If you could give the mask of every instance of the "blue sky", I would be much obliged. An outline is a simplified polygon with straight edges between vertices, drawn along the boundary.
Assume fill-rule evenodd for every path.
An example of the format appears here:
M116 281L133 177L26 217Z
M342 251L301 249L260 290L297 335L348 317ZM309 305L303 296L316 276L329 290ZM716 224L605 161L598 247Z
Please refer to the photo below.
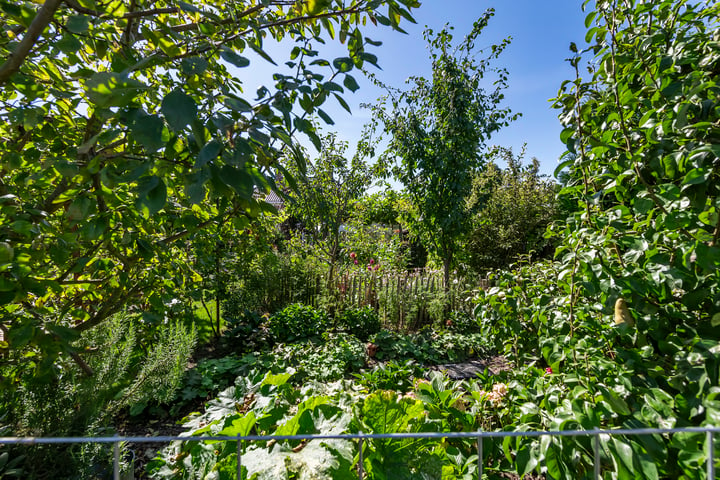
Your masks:
M438 32L446 23L455 26L454 34L456 39L462 38L487 8L495 8L495 14L487 28L476 43L478 47L491 46L509 35L514 39L494 65L509 69L509 87L506 91L506 105L523 116L491 139L489 143L513 148L516 153L527 143L526 160L536 156L540 161L542 173L551 175L557 165L557 159L565 151L559 139L561 128L556 112L548 100L556 96L562 81L573 77L573 72L566 59L570 54L568 47L571 41L581 45L585 36L584 17L580 0L507 0L495 3L482 0L421 0L423 5L413 13L418 24L405 23L401 25L409 34L404 35L386 28L365 27L364 34L374 40L382 40L383 46L368 50L377 55L381 71L370 67L383 82L393 87L403 87L407 78L413 75L431 76L431 65L422 33L426 25ZM323 131L336 131L340 138L348 141L352 151L371 112L358 107L362 103L374 103L383 92L361 76L360 72L352 72L361 88L353 94L348 91L344 97L354 113L350 115L333 100L322 108L335 120L335 126L321 125ZM322 57L330 59L343 54L344 46L329 43L318 48ZM279 64L285 61L292 44L283 44L267 47ZM253 58L252 66L240 73L241 78L252 71L255 78L266 68L277 69Z

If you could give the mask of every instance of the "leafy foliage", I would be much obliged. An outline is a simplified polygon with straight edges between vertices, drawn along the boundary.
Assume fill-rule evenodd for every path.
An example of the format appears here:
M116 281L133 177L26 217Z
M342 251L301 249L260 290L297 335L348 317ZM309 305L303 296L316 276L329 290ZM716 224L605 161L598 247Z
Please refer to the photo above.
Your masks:
M169 301L200 278L192 269L185 242L200 230L211 234L227 223L245 229L250 219L274 208L254 197L254 192L269 192L284 169L278 160L296 150L296 136L302 134L320 146L311 115L329 118L320 108L329 99L348 107L342 95L357 88L353 70L376 64L376 57L368 51L376 42L364 36L362 27L367 21L400 30L399 21L412 21L410 10L420 5L416 0L307 1L167 2L159 6L146 1L105 3L48 1L41 5L23 2L2 4L5 32L0 39L0 173L0 251L0 298L2 327L15 367L8 379L22 373L50 376L59 355L72 352L76 338L134 302L148 304L161 313ZM243 70L250 65L248 51L277 66L264 47L265 39L292 41L288 58L277 67L272 86L262 86L251 94L244 94ZM324 60L314 46L332 38L348 45L347 56ZM27 351L43 353L38 356L22 356Z
M331 323L326 313L320 310L317 310L310 306L299 304L291 304L280 311L272 315L268 321L268 328L276 342L290 342L308 338L322 334L331 327Z
M470 225L465 210L465 201L471 191L472 175L483 167L483 157L479 154L489 137L513 118L509 110L497 107L503 99L502 90L506 87L507 72L500 68L491 92L486 93L481 82L492 60L497 58L509 42L509 38L498 45L493 45L487 57L477 60L478 52L474 51L475 42L493 14L493 10L488 10L474 25L472 30L456 48L452 46L452 35L448 26L436 35L430 30L425 32L433 63L433 76L431 80L420 77L413 77L414 88L406 92L392 91L373 111L391 137L384 158L390 164L397 163L391 172L404 187L414 208L413 214L408 220L408 226L443 262L446 286L462 238L468 232ZM383 104L390 101L390 108Z
M477 273L499 268L508 268L523 255L531 255L535 258L551 258L555 246L544 235L547 228L552 222L560 218L560 208L555 198L558 188L554 182L539 174L539 162L535 158L530 165L523 165L524 150L517 156L509 149L495 148L490 156L504 159L508 166L502 170L496 163L489 163L473 180L472 193L468 199L468 211L473 215L473 227L467 239L463 253L465 262Z
M343 156L348 144L338 141L332 133L323 138L320 157L305 170L298 171L298 184L287 207L289 214L301 220L307 233L312 239L317 253L321 253L328 266L328 286L335 280L337 264L342 251L341 236L341 228L350 218L354 204L371 184L373 179L369 166L356 156L349 163Z
M92 378L70 369L71 374L62 375L52 383L45 383L35 379L27 379L16 389L2 391L1 404L8 412L8 427L15 436L63 436L108 435L113 432L109 427L111 417L120 410L129 408L131 412L139 413L149 404L156 404L171 401L180 385L194 342L194 332L179 325L170 325L160 332L160 338L151 346L143 345L135 323L129 315L116 315L97 329L84 333L79 342L88 354L89 367L96 373ZM58 478L70 472L81 472L81 478L89 478L94 468L107 470L112 460L106 445L84 445L73 444L65 446L40 445L26 451L26 457L22 463L23 478L45 478L49 475Z
M411 360L403 362L398 362L391 360L385 363L379 363L369 370L356 375L358 383L371 392L378 390L391 390L404 393L413 388L413 379L421 375L421 370L417 364Z
M553 232L563 238L554 262L543 262L494 277L495 288L479 294L476 312L488 338L525 368L517 372L516 383L507 384L514 401L497 418L509 428L562 430L570 428L716 425L718 343L718 224L715 214L718 200L718 138L711 126L718 119L717 53L719 6L712 2L639 2L599 2L587 17L589 50L594 56L589 67L590 79L579 78L583 53L572 45L577 78L564 84L556 101L565 129L561 135L571 154L559 168L568 171L562 195L580 209ZM706 478L700 468L704 440L694 435L601 438L601 475L611 478ZM592 475L592 451L589 442L577 439L570 441L522 441L501 446L507 457L520 459L520 472L543 472L551 478L566 479ZM627 304L627 312L614 321L613 306ZM550 375L537 375L542 368L549 368Z
M337 327L343 331L350 333L362 340L367 340L369 336L373 335L379 331L381 327L380 321L377 313L371 306L368 306L357 309L346 309L340 314L337 323Z

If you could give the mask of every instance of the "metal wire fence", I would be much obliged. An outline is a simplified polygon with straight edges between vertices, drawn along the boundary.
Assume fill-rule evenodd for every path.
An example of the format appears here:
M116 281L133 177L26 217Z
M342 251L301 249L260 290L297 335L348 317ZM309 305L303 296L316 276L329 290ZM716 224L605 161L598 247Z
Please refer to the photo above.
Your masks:
M706 479L716 479L714 435L720 433L720 427L688 427L681 428L604 429L584 430L546 431L442 432L412 433L368 434L361 432L353 434L323 435L312 435L202 436L185 436L123 437L118 436L106 437L0 437L0 445L76 444L81 443L112 443L114 447L113 476L114 480L120 480L120 444L124 442L135 443L151 443L179 441L193 442L216 441L237 441L237 479L241 480L242 460L242 448L245 442L263 441L308 440L339 440L358 441L358 479L365 479L363 452L365 442L380 439L392 440L415 439L471 439L477 442L477 479L481 480L483 476L483 438L525 438L549 436L554 437L592 437L593 441L594 465L593 480L601 480L601 436L627 436L687 433L702 434L706 435Z

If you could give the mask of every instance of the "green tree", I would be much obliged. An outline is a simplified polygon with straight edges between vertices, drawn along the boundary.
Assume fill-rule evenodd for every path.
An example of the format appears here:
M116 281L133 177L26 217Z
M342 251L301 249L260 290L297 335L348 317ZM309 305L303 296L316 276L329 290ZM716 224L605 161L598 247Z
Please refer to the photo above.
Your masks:
M365 47L378 44L361 33L366 20L399 30L398 22L419 4L417 0L297 1L182 2L47 0L40 6L30 1L2 2L3 32L0 38L0 189L0 326L5 340L0 345L9 366L3 374L15 379L19 368L34 368L38 374L49 374L58 355L68 351L81 365L85 364L71 345L81 332L91 329L132 301L159 309L198 277L189 266L183 243L197 230L212 231L230 221L243 228L249 218L270 208L252 195L272 189L284 150L296 148L295 134L303 133L320 146L310 116L316 114L330 121L320 107L331 97L347 108L341 94L358 89L351 72L377 60ZM287 62L274 76L274 85L260 87L254 95L243 94L242 74L249 65L248 51L275 63L262 47L265 38L294 42ZM330 38L346 43L349 56L323 60L314 46ZM19 356L27 348L42 351L41 356Z
M483 168L484 162L481 152L490 136L514 117L507 108L499 108L507 82L507 72L503 69L490 69L498 74L488 93L483 87L483 81L492 60L496 59L508 44L510 39L492 47L488 55L480 59L474 43L494 13L490 9L474 25L473 29L453 51L451 27L447 27L436 35L430 29L424 33L431 52L433 76L431 80L420 77L412 77L413 88L407 91L389 90L389 94L374 108L378 121L391 136L384 160L395 165L391 172L408 194L415 211L408 223L409 230L419 237L443 262L445 287L448 287L450 272L463 239L471 225L465 209L466 199L471 191L473 175Z
M306 232L311 236L314 246L320 251L328 266L327 285L332 287L335 277L338 263L342 250L342 227L352 216L353 206L362 196L367 188L372 184L373 178L370 167L357 156L349 161L343 156L348 144L338 141L333 133L322 139L322 151L314 163L310 164L305 172L297 172L298 184L291 196L292 200L288 205L288 213L302 220Z
M531 165L523 165L524 150L517 156L508 148L495 148L489 157L507 162L507 168L501 169L493 160L473 180L472 193L468 200L468 212L473 218L473 227L467 239L465 252L467 265L477 272L485 272L492 269L507 268L523 255L532 253L535 258L548 257L554 249L553 244L544 235L549 224L560 217L560 208L556 198L559 185L539 173L539 161L533 158Z

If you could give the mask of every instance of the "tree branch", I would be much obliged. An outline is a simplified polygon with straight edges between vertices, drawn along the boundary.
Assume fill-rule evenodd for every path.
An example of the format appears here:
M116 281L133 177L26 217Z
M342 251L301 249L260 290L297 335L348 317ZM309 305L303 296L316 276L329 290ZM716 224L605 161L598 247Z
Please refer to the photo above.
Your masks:
M51 21L55 13L63 0L46 0L42 7L38 11L22 40L14 51L0 68L0 85L5 83L12 75L18 71L23 62L42 33Z

